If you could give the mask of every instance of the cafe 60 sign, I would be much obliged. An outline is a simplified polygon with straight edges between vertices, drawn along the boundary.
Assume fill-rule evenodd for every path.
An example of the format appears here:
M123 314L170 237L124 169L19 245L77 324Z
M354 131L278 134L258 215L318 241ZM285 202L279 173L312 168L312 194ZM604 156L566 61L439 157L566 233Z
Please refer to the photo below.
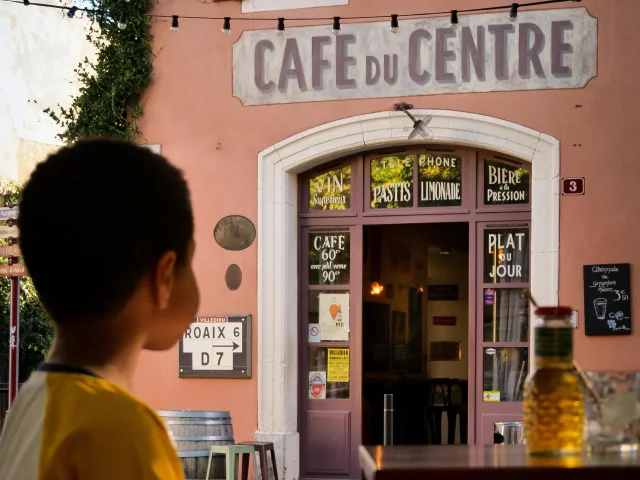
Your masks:
M461 16L459 28L451 30L448 16L403 20L397 33L390 32L389 22L343 24L340 35L331 35L331 25L288 28L284 36L277 36L275 29L245 31L233 48L233 94L246 105L325 101L359 98L397 97L454 93L579 88L584 87L597 73L597 22L584 7L520 12L517 22L510 22L504 12Z

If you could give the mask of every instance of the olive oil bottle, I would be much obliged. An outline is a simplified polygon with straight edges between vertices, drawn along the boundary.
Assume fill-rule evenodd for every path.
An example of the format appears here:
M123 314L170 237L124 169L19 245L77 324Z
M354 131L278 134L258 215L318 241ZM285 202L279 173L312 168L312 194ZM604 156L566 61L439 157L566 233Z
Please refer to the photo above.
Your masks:
M524 426L525 448L530 455L552 456L577 455L582 453L584 425L584 382L573 367L573 329L569 321L571 309L567 307L537 307L535 315L543 321L535 328L534 339L535 362L536 368L527 378L524 391Z

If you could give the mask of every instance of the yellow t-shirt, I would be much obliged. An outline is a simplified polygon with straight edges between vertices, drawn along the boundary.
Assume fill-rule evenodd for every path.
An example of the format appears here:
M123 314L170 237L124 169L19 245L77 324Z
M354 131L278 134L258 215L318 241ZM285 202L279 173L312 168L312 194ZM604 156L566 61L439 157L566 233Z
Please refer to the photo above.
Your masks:
M184 480L182 466L163 422L151 408L124 389L82 369L52 364L44 364L39 371L34 372L22 388L6 420L0 441L0 480Z

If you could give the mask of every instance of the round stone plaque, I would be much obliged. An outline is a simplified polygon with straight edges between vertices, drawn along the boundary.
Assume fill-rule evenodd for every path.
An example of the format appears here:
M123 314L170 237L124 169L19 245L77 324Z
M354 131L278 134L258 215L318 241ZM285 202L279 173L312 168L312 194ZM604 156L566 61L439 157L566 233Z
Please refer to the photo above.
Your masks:
M240 286L242 281L242 274L241 270L239 266L235 264L232 264L227 268L225 278L226 284L229 289L233 291L237 290Z
M237 251L248 248L254 241L256 234L256 230L254 224L246 217L238 215L232 215L222 218L214 228L214 237L217 243L223 248L228 250Z

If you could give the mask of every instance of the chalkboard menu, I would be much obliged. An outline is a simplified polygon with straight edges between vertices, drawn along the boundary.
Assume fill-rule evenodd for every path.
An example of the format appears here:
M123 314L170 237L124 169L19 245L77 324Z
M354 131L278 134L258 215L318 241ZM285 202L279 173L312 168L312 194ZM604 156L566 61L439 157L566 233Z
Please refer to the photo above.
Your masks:
M589 336L616 335L631 335L630 264L608 264L606 265L584 265L584 270L585 334Z

